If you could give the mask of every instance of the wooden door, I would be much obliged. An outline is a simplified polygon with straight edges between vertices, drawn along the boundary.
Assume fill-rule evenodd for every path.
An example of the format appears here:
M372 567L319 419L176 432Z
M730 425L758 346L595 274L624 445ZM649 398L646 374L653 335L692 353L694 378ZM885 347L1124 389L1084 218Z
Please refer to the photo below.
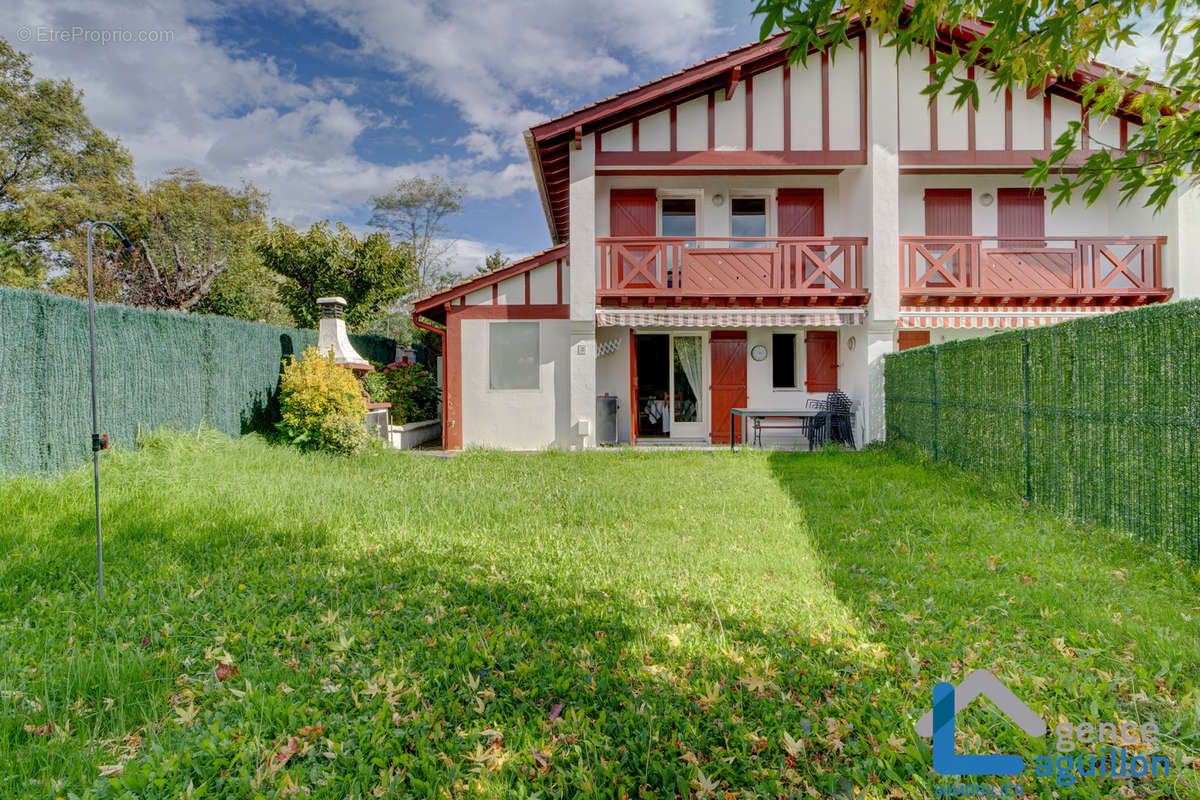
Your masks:
M1000 247L1022 249L1045 246L1045 218L1044 209L1045 197L1043 189L1007 188L998 188L997 193L997 233Z
M610 236L647 238L656 236L657 192L653 189L612 189L610 193ZM614 258L616 262L616 281L624 282L625 276L633 271L632 264L628 263L629 259L640 260L651 252L652 248L626 248L630 258L619 255L614 249ZM647 288L653 285L640 276L625 286Z
M716 443L730 443L730 414L732 408L745 407L747 402L747 344L745 331L713 331L710 340L712 382L711 383L711 442ZM737 441L741 441L740 426L736 426L733 433Z
M824 235L824 219L823 188L780 188L777 193L778 219L778 237L819 237ZM785 268L788 272L783 278L784 286L795 287L807 280L816 269L811 258L804 257L801 250L788 248L786 252L795 254L794 259L785 260ZM824 249L813 251L818 258L825 259ZM812 287L824 287L823 278L812 283Z
M972 233L971 208L971 189L934 189L925 189L924 202L925 236L956 236L969 237ZM960 248L947 258L943 268L961 284L967 282L968 256L969 248ZM941 258L956 246L953 242L929 243L926 248L932 254ZM930 287L949 286L953 284L939 273L931 276L926 285Z
M919 330L903 330L898 332L898 342L899 350L902 351L915 347L927 345L930 343L930 332Z
M806 390L810 392L827 392L838 388L837 340L837 331L809 331L806 335Z

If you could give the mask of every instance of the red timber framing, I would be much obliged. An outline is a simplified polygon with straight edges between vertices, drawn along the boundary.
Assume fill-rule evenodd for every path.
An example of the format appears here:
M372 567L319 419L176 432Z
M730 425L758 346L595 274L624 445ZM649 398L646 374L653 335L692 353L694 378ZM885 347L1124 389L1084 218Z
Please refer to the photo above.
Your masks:
M568 252L567 245L561 245L468 280L421 299L414 304L412 316L416 326L443 336L443 422L442 445L445 450L462 449L462 419L461 324L463 320L537 320L569 318L569 300L563 296L563 272ZM556 303L531 303L531 272L549 264L556 270ZM497 304L499 284L507 279L524 276L524 303ZM490 302L483 304L467 304L466 297L472 293L491 288Z
M798 168L838 168L866 163L867 122L866 89L866 43L860 26L850 31L853 46L857 48L860 101L855 109L841 108L829 90L829 60L827 54L811 60L810 69L820 69L822 85L822 150L791 150L790 84L793 79L788 61L791 50L781 48L784 34L730 52L531 128L525 137L554 242L564 242L568 236L569 202L569 147L582 136L597 134L596 172L618 169L692 169L728 173L732 170L784 170L792 173ZM754 76L778 68L783 72L783 151L753 150ZM732 151L714 149L716 104L734 96L741 82L745 93L747 149ZM700 97L707 98L708 150L680 151L677 105ZM858 150L830 150L829 121L831 114L856 113L860 128ZM635 121L661 111L669 111L668 151L641 150L642 136ZM633 133L632 151L614 152L600 150L598 135L630 123Z

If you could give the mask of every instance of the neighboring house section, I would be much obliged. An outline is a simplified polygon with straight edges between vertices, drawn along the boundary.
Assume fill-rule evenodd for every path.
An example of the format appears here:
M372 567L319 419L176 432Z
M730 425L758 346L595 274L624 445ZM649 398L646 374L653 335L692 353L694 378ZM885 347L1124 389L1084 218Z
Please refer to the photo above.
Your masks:
M1083 73L1050 86L991 93L982 73L980 106L956 108L946 96L927 103L929 51L900 55L859 30L846 46L792 65L776 39L742 48L534 127L525 135L555 249L419 302L415 318L445 325L447 446L590 447L597 443L597 397L617 398L617 441L728 442L730 407L794 410L837 388L858 402L859 442L883 436L882 356L897 349L1200 294L1198 192L1185 187L1159 215L1109 190L1091 207L1078 202L1056 208L1021 175L1075 120L1084 124L1075 163L1099 146L1119 147L1137 129L1134 119L1092 120L1078 101ZM521 289L562 274L552 301ZM540 327L503 326L496 322L536 321ZM538 362L536 389L527 362Z
M566 409L570 399L569 312L570 273L566 263L566 246L559 246L474 278L416 302L413 314L419 325L443 334L443 446L448 449L477 446L523 450L542 448L570 440L571 434Z

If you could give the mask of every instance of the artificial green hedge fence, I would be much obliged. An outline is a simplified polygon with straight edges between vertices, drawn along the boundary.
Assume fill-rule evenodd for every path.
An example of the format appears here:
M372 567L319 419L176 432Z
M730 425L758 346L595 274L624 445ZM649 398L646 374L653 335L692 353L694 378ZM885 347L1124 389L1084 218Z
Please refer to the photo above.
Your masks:
M1077 518L1132 532L1145 541L1160 544L1193 561L1200 559L1200 302L1189 301L1103 314L1037 329L1020 330L912 349L885 357L887 439L909 441L934 456L970 470L1035 502Z
M208 316L144 310L102 303L96 307L98 373L101 431L107 433L113 446L132 447L139 431L165 426L189 428L205 423L231 435L270 430L277 417L276 399L282 359L317 343L317 332ZM0 288L0 474L53 471L74 466L89 458L91 429L87 303L41 292ZM357 351L371 361L392 362L396 342L380 336L350 336Z

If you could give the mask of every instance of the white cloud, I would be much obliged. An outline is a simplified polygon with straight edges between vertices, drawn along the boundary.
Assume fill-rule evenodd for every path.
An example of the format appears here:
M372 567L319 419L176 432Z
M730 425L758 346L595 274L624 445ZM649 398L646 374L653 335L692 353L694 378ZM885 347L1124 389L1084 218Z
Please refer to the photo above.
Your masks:
M470 0L298 0L360 38L364 53L381 58L455 105L473 133L500 138L499 149L512 156L523 153L520 131L547 117L567 110L606 80L629 73L624 60L629 54L672 70L703 56L703 45L716 31L714 0L666 0L657 4L636 0L588 1L535 0L483 3ZM476 153L491 158L491 150L480 149Z
M712 26L709 0L677 0L663 10L624 0L604 10L596 4L519 1L514 4L369 3L343 8L334 0L293 0L292 14L309 8L362 37L363 47L345 57L374 59L393 68L398 81L414 81L454 104L467 130L443 139L463 146L470 156L457 159L446 153L399 164L375 164L354 154L355 139L373 126L403 124L361 104L354 82L321 77L305 84L267 56L224 49L202 27L232 10L210 1L158 0L151 4L128 0L63 5L30 0L11 0L0 20L0 35L32 55L37 74L69 78L85 93L85 105L95 124L119 137L134 155L139 177L147 181L174 167L194 167L207 179L235 186L244 178L272 194L271 213L294 224L355 215L369 199L405 177L438 173L467 183L472 195L497 199L535 186L517 132L583 97L603 79L626 73L621 57L630 53L673 64L696 47ZM102 31L128 32L134 39L123 43L98 41ZM138 41L147 32L157 41Z

